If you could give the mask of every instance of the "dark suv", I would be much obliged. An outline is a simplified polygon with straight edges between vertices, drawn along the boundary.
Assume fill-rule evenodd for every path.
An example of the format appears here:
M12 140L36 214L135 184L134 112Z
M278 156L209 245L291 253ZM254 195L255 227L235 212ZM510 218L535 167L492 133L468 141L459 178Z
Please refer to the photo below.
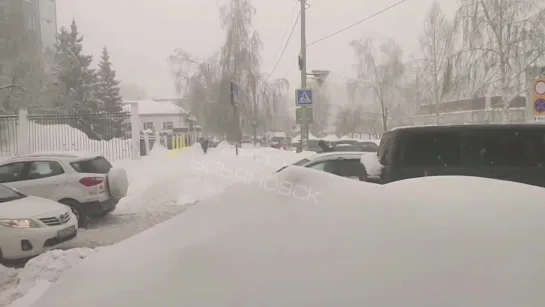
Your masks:
M488 125L429 126L421 127L411 127L395 129L384 134L377 153L379 161L383 166L380 183L386 183L406 179L427 176L456 175L483 177L516 182L545 187L545 125L536 124L498 125Z

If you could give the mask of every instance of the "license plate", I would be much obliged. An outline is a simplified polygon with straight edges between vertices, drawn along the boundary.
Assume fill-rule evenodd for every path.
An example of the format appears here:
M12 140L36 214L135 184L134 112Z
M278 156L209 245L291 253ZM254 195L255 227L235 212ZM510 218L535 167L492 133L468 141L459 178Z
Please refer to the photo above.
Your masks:
M75 226L70 226L70 227L63 229L59 231L58 232L58 237L61 238L65 238L70 236L76 233L77 230Z

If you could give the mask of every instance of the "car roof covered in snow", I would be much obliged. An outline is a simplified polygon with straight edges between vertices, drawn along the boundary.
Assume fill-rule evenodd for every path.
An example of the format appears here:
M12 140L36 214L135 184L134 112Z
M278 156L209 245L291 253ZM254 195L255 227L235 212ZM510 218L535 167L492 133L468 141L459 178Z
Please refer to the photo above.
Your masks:
M541 124L527 124L466 124L444 125L430 125L412 126L396 127L386 133L405 131L442 131L463 130L463 131L479 129L480 130L511 130L515 129L522 130L535 130L536 128L540 130L545 130L545 125Z
M10 162L23 161L36 158L54 158L58 159L61 158L78 160L83 159L90 159L101 156L95 153L80 151L46 151L42 152L38 152L26 155L22 155L17 157L12 158L3 162L5 163Z
M335 157L340 156L340 157L345 156L350 156L359 157L363 154L366 154L363 152L359 152L349 151L343 152L345 151L335 151L333 152L315 153L317 154L313 155L306 158L312 161L312 160L323 159Z

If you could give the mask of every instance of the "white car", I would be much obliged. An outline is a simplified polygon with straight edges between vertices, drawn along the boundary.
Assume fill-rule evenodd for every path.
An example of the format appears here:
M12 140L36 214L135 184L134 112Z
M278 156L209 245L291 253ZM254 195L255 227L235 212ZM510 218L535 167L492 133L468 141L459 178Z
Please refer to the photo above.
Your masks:
M0 183L26 194L56 201L69 206L78 219L79 227L85 227L90 218L105 215L114 210L120 199L126 196L129 184L126 171L122 168L113 167L106 158L92 153L72 152L45 152L17 157L0 163Z
M70 240L76 237L78 225L76 217L68 206L62 204L51 200L32 196L28 196L24 194L0 184L0 261L18 259L36 256L50 249L59 244Z
M357 180L366 181L367 175L364 165L361 162L362 152L336 152L320 153L298 161L292 165L305 167L327 172L340 176ZM288 166L285 166L276 172L279 172Z

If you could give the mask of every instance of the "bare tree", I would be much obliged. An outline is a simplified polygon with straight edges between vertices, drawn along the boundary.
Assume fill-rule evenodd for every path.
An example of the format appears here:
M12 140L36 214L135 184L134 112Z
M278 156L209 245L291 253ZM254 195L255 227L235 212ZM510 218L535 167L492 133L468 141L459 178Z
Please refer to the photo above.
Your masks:
M220 8L221 24L226 34L225 42L217 56L204 60L196 59L179 48L169 59L172 74L178 94L189 99L192 106L191 111L204 128L218 134L223 134L227 132L232 137L239 133L238 127L233 125L238 119L241 124L242 131L250 132L253 120L263 127L271 127L277 115L285 113L284 97L289 88L287 80L283 79L271 80L260 72L260 53L262 46L258 33L252 27L253 16L257 13L249 0L232 0ZM229 82L235 82L240 86L239 99L240 118L234 119L233 109L229 102Z
M220 105L221 85L221 70L218 56L213 56L204 61L200 61L191 57L190 55L182 50L177 49L174 54L169 57L169 61L171 68L171 73L174 78L176 89L179 95L189 100L190 111L196 118L200 125L204 127L209 132L219 134L223 134L231 117L222 116L226 106Z
M352 41L350 46L354 49L356 60L355 68L357 76L356 81L369 90L373 95L375 100L378 102L382 119L382 127L385 132L388 128L388 124L389 110L397 106L392 104L392 97L403 77L404 71L404 66L401 60L402 52L395 42L391 40L386 43L380 45L378 52L375 47L373 40L368 38Z
M503 121L506 123L510 122L509 111L511 101L525 91L523 79L528 66L536 65L538 61L543 59L545 54L545 9L539 8L536 1L530 0L462 0L456 15L456 24L463 33L462 48L456 55L465 58L471 58L475 60L472 66L479 71L482 85L480 92L488 94L494 94L499 92L502 98L503 113ZM477 81L468 78L469 83Z
M448 90L449 82L443 82L448 77L450 57L453 53L454 41L454 29L452 23L447 20L438 2L434 0L426 16L424 23L424 31L420 38L420 45L423 58L421 62L423 72L417 75L420 77L419 81L425 84L421 99L432 101L436 107L436 122L439 123L439 105Z

